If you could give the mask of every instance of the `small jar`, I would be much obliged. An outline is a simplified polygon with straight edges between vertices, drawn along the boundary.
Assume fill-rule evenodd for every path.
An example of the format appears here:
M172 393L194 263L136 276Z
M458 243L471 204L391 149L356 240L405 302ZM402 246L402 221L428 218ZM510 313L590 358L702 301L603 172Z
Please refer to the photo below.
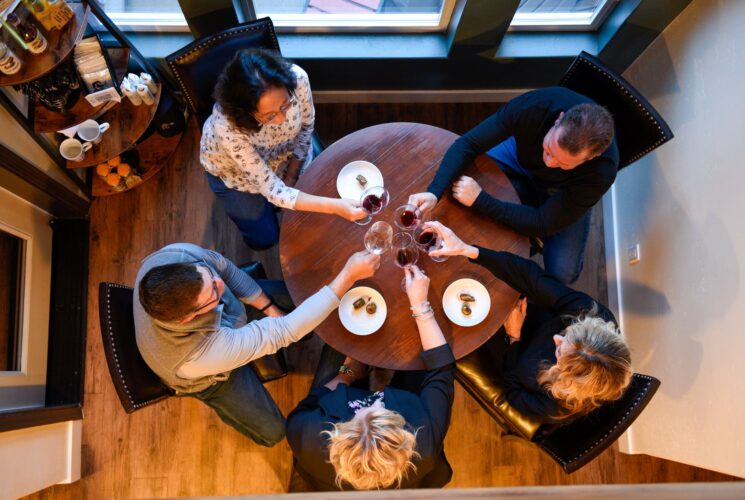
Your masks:
M0 72L7 75L12 75L18 73L22 66L22 62L7 45L0 41Z

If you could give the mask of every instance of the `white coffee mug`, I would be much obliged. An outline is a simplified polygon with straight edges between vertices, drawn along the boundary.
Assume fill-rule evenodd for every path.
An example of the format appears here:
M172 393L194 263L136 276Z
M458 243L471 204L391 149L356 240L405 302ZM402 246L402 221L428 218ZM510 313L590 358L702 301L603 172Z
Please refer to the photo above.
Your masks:
M73 138L68 138L61 142L59 149L61 155L66 159L72 161L82 161L86 152L92 148L92 144L89 142L82 143L78 140Z
M103 132L109 129L110 125L108 122L103 123L99 125L95 120L89 119L79 124L77 131L78 136L84 141L90 142L93 144L97 144L101 141Z

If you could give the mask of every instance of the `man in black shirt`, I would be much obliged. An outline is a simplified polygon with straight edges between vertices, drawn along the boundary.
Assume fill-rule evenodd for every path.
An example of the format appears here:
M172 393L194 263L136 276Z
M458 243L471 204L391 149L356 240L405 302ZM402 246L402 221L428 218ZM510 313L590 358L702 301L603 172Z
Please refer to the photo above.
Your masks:
M411 195L409 201L424 210L433 208L451 183L454 198L466 206L472 206L497 221L525 235L544 238L544 263L546 270L567 284L575 281L581 272L585 245L589 232L590 210L612 184L617 173L619 154L614 135L612 116L605 109L584 96L562 87L550 87L529 92L508 102L493 115L455 141L446 153L434 178L426 192ZM494 158L513 184L523 204L503 202L486 193L473 178L459 175L479 155L485 153Z

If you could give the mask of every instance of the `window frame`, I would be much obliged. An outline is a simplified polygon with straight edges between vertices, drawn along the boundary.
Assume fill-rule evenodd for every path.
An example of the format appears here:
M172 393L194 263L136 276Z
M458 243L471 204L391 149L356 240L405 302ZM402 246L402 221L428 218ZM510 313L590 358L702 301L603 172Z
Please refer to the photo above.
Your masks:
M574 31L591 32L597 32L603 25L608 18L613 9L620 3L620 0L604 0L603 5L593 13L589 23L574 22L558 23L560 24L536 21L532 23L526 21L514 25L516 17L521 16L529 17L531 14L520 14L516 11L512 19L508 32L570 32ZM543 16L547 19L551 16L557 14L544 14ZM566 18L571 21L571 16L567 14ZM536 15L536 19L540 19L540 15Z

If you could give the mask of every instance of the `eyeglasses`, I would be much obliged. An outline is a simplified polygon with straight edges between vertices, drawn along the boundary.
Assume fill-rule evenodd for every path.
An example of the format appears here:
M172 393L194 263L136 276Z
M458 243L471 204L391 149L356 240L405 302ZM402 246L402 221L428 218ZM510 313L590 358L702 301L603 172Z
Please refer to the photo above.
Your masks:
M298 102L296 97L292 92L288 95L290 96L288 101L280 106L279 112L272 112L267 114L262 117L255 115L254 116L259 122L263 124L271 122L280 114L284 115Z
M213 291L214 298L211 297L207 302L197 307L191 311L188 315L195 314L202 309L206 307L211 304L220 300L220 295L218 287L216 281L217 277L212 269L209 265L204 264L199 266L207 270L211 278L211 283Z

